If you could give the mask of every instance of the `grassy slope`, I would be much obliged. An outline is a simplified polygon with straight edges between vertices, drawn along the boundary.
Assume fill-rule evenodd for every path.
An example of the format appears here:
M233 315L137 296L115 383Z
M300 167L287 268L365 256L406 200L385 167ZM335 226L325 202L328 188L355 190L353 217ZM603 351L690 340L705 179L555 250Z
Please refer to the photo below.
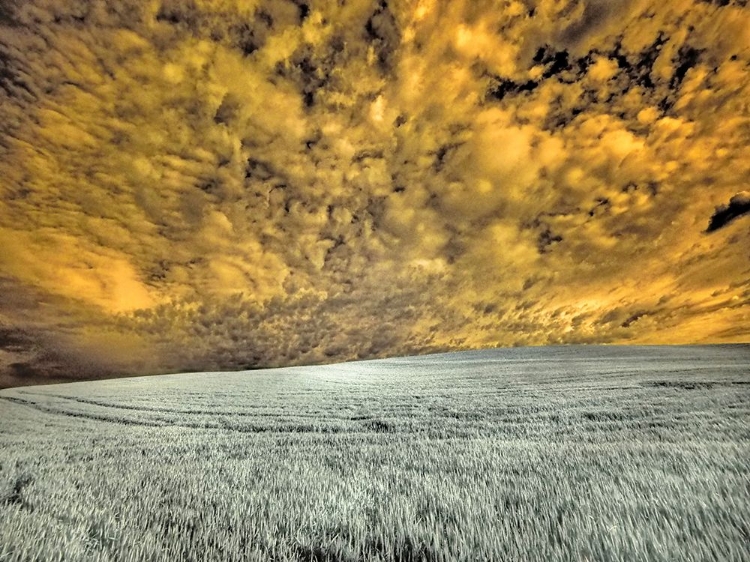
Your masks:
M701 348L575 348L486 352L262 372L168 376L5 390L0 401L0 560L516 560L520 561L697 560L750 561L750 348L745 346Z

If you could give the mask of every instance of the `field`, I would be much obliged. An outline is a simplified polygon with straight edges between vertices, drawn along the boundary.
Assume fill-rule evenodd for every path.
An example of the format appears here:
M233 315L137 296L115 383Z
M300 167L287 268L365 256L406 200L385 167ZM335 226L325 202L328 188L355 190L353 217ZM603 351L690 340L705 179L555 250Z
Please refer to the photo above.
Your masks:
M576 561L750 561L750 345L670 347L559 347L494 350L237 373L196 373L10 389L0 392L0 561L352 560L411 560Z

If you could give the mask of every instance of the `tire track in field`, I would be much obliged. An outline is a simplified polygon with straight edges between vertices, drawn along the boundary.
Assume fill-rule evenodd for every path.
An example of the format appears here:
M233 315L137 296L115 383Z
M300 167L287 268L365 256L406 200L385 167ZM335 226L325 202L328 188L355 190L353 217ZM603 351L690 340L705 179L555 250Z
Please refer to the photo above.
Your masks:
M135 420L123 418L112 418L92 413L75 412L62 410L35 402L12 396L0 396L1 399L17 404L26 406L36 410L48 413L61 415L69 417L94 420L95 421L104 421L118 423L125 425L137 425L155 427L162 427L166 425L145 420Z
M203 423L187 423L183 420L152 420L112 417L91 412L81 412L66 410L13 396L0 395L0 399L50 414L74 418L108 422L123 425L150 427L180 427L199 430L221 430L236 433L269 433L290 434L303 433L326 434L349 434L354 435L364 433L382 433L380 426L371 419L365 419L366 423L353 425L349 427L341 426L327 426L302 423L298 424L276 426L252 424L238 426L233 424L224 417L215 418ZM349 417L338 417L343 421L359 421ZM38 396L66 398L61 396L40 394ZM268 417L284 418L280 415L264 414ZM130 406L130 411L138 408ZM317 417L312 414L305 417Z
M37 393L24 392L25 395L34 396L49 397L107 408L158 413L215 416L250 417L263 417L276 418L281 417L279 413L261 412L235 411L200 410L192 409L163 408L148 406L139 406L127 404L116 404L85 398L75 397L57 394ZM295 417L300 418L309 418L320 419L320 414L312 413L308 414L302 413L295 413ZM327 416L331 419L350 420L349 416ZM248 408L257 408L257 406L247 405Z

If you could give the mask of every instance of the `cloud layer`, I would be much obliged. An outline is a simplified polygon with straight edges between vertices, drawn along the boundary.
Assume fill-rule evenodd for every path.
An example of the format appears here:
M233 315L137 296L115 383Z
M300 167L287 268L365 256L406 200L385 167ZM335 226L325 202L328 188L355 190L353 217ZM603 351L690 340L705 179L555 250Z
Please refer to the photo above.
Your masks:
M714 229L717 214L741 207L750 179L750 14L744 2L665 0L492 1L137 0L36 0L4 3L0 11L0 367L3 384L132 373L295 364L490 346L604 342L675 343L749 341L750 274L748 217L737 213Z

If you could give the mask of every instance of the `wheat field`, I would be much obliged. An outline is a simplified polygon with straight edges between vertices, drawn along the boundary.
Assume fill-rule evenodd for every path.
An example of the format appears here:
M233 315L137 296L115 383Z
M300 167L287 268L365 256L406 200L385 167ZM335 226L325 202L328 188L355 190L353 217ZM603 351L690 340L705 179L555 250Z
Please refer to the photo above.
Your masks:
M750 561L750 345L725 346L649 347L586 346L489 350L319 366L227 373L194 373L8 389L0 392L0 561L359 561L709 561Z

